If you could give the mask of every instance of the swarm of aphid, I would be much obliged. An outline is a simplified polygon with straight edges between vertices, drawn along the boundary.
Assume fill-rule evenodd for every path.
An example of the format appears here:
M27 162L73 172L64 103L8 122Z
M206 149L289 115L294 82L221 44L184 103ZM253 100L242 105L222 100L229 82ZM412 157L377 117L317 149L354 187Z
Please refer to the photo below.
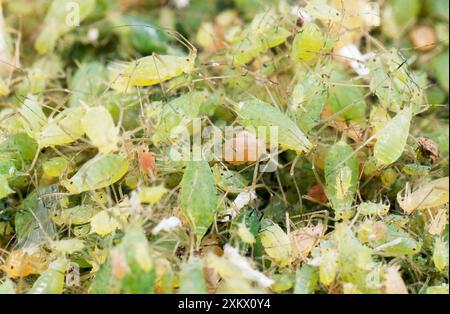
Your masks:
M419 1L319 0L216 1L190 0L185 7L151 1L51 0L46 1L0 0L0 293L448 293L448 210L449 196L448 165L448 0Z

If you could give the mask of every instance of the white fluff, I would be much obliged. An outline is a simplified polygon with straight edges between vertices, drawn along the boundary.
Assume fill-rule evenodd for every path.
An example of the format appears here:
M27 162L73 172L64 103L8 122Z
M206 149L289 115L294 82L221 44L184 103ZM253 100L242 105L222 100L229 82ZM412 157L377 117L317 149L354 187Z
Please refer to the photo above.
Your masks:
M247 259L239 254L238 250L228 244L225 244L224 249L224 257L226 258L240 269L245 277L250 280L257 282L260 286L265 288L271 286L274 281L266 276L262 273L252 268Z
M255 191L251 190L252 191L247 191L239 193L234 202L233 201L235 207L239 210L243 208L245 206L251 201L256 199L257 197Z
M165 218L159 222L157 226L154 229L153 227L152 234L154 235L158 234L161 231L170 231L177 228L181 226L181 222L177 217L171 216L172 217Z
M173 4L174 2L175 7L179 9L184 8L188 6L190 2L190 0L173 0Z
M338 51L338 56L344 57L349 64L358 75L364 76L369 74L369 69L363 63L370 58L372 54L363 55L360 51L357 46L351 44L343 47Z
M305 9L300 7L296 5L291 7L291 13L299 18L301 18L305 21L311 21L312 19L312 18L307 12Z
M99 32L98 28L90 28L87 34L87 36L90 42L96 42L98 40L99 36Z

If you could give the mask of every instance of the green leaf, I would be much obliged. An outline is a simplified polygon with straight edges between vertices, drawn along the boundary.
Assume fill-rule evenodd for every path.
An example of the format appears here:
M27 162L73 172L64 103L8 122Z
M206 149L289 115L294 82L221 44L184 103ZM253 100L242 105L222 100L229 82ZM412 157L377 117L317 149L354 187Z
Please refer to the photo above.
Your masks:
M217 205L217 191L214 180L213 174L207 161L201 160L203 161L188 161L181 183L180 200L181 198L181 208L188 219L197 237L197 244L199 244L201 240L214 220L214 215Z

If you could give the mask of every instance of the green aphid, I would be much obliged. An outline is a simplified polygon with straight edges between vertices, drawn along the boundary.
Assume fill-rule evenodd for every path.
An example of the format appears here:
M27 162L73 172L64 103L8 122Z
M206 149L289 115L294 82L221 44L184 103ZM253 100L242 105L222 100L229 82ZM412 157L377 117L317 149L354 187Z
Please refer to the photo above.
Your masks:
M320 54L325 52L326 39L317 25L312 23L307 23L295 36L292 45L292 57L294 61L299 62L309 62L320 57Z
M446 269L448 269L449 263L449 248L448 241L446 241L442 238L437 236L434 242L433 253L433 260L434 264L438 270L442 271Z
M57 156L59 157L54 157L46 161L42 164L43 176L45 178L52 178L59 177L65 173L69 170L69 162L67 159Z
M198 247L202 239L213 222L218 203L217 195L217 191L214 180L213 174L207 161L202 160L200 161L188 161L184 173L181 183L180 200L181 204L181 208L186 217L188 218L193 232L196 236L196 242Z
M431 169L431 167L429 166L420 165L416 164L405 164L402 169L403 173L407 174L407 175L423 177L428 175Z
M277 18L271 10L270 12L259 13L254 18L248 29L244 30L241 34L234 39L232 45L230 52L231 57L234 63L238 65L243 65L249 62L256 57L270 49L284 43L291 33L286 29L278 24Z
M43 272L35 282L32 287L28 293L33 294L62 294L64 287L64 283L65 273L67 266L68 262L66 258L59 258L51 263L46 271Z
M111 185L121 179L128 170L128 162L123 156L111 154L102 155L100 154L86 162L78 171L78 172L69 179L65 179L62 183L69 192L73 194L78 194L86 191L100 189Z
M54 212L52 218L54 222L58 225L82 225L90 222L92 217L100 211L94 205L78 205L73 207L62 209L59 211Z
M365 216L383 216L387 214L390 208L390 204L388 203L381 203L383 202L377 203L376 203L368 201L366 202L360 203L357 208L358 213Z
M224 168L218 164L217 164L212 167L214 179L216 183L219 188L226 192L233 193L238 193L243 191L248 186L249 180L247 179L241 174L237 172L229 170Z
M331 147L328 152L325 159L325 170L324 168L326 186L325 191L337 218L349 219L353 216L354 210L352 209L352 205L357 188L359 173L359 162L352 148L342 139Z
M293 150L299 153L308 153L312 148L312 144L305 135L294 122L287 117L282 111L275 107L258 99L252 99L239 102L234 106L237 114L240 119L242 125L250 130L262 134L256 134L261 138L265 138L267 142L272 140L271 136L275 136L270 128L273 127L277 129L278 141L279 145L284 148ZM263 132L259 132L258 128L263 128Z
M320 116L324 106L326 98L326 90L325 86L319 78L313 73L306 72L301 74L303 78L294 87L290 98L291 108L295 110L295 115L297 118L297 123L303 132L308 132L320 122Z
M157 142L171 142L177 136L177 130L184 130L192 120L194 118L198 117L204 108L204 106L207 102L209 95L208 91L194 91L194 92L183 94L182 96L172 99L167 104L162 105L159 123L156 131L152 138L153 141ZM154 111L153 111L148 113L153 115Z
M102 99L100 94L104 93L107 87L107 72L102 64L95 61L81 63L80 67L75 72L72 78L69 82L69 87L72 92L69 103L69 107L76 107L81 105L80 100L90 105L97 105L96 101Z
M127 229L120 245L113 249L117 253L111 257L121 259L121 258L125 259L127 265L126 270L120 270L113 267L113 276L122 276L121 271L125 272L124 276L121 278L121 282L123 293L154 293L154 288L156 277L154 264L149 244L144 230L139 224L132 222ZM113 266L115 261L113 259Z
M410 255L414 255L419 253L422 247L421 241L418 241L412 236L407 232L401 228L393 224L389 224L384 237L381 239L373 243L374 251L384 256L399 256Z
M406 107L387 123L383 129L381 129L377 135L377 141L374 148L374 156L380 164L389 165L398 160L401 156L406 146L410 130L410 126L413 114L411 107Z

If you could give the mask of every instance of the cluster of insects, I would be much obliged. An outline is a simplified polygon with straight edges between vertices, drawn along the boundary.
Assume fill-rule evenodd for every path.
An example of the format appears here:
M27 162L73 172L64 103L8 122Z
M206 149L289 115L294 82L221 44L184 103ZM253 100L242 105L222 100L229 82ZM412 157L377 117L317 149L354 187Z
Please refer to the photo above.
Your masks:
M0 2L0 293L448 293L448 207L449 199L448 160L448 16L444 12L447 1L407 1L331 0L304 0L230 1L226 7L218 1L189 0L187 7L143 1L50 0L42 1L17 0Z

